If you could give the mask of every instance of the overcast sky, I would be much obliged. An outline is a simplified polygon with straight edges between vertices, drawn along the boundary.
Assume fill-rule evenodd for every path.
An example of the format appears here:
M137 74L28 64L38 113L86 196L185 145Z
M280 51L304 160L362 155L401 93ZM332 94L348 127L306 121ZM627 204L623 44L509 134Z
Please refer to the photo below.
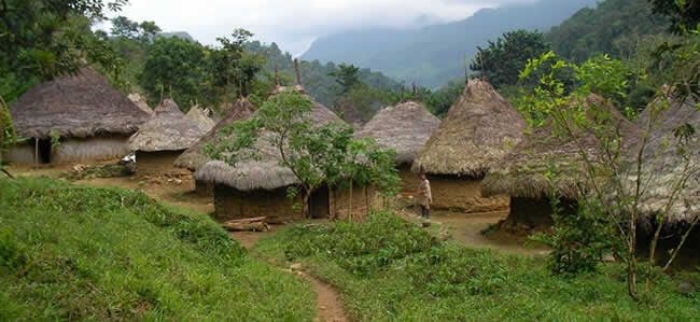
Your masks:
M513 3L532 3L538 0L195 0L129 0L129 4L120 14L136 21L153 20L165 31L186 31L199 41L206 44L214 43L216 37L228 35L234 28L244 28L254 33L254 38L266 43L276 42L284 50L296 55L303 53L315 38L344 30L378 26L404 28L414 26L459 20L471 15L479 9Z

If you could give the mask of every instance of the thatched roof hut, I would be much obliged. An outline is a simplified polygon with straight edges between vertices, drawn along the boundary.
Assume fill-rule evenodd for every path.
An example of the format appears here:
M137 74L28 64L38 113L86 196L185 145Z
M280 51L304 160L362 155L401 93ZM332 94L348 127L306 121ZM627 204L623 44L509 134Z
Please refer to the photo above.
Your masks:
M51 81L37 85L20 97L11 107L11 113L19 136L33 139L18 143L8 151L7 160L14 163L33 164L53 164L96 161L121 157L128 152L126 141L150 116L124 95L112 87L106 78L89 68L83 68L77 75L59 77ZM59 145L54 144L57 137Z
M508 208L508 199L503 196L484 198L481 194L481 180L490 168L495 164L514 146L520 141L526 124L520 115L487 81L474 79L468 81L462 94L450 109L447 115L420 151L412 166L413 173L425 172L431 182L433 201L432 207L439 209L459 210L466 213L500 211Z
M440 124L440 120L429 112L428 112L423 104L413 101L406 101L393 106L387 107L379 111L361 130L357 132L357 137L370 137L375 139L380 146L386 148L395 150L397 154L397 164L412 164L418 153L418 152L428 140L433 132L437 129Z
M252 103L245 98L240 98L233 104L225 118L220 121L205 135L201 138L175 160L175 167L186 168L194 172L211 159L203 153L203 148L208 144L216 144L222 133L222 129L237 121L246 119L252 115L255 109Z
M221 161L213 160L201 166L195 173L195 180L224 184L241 191L248 191L260 189L267 190L272 190L298 183L291 170L278 164L281 157L278 150L269 143L262 134L253 147L258 153L257 158L238 162L234 168ZM314 108L307 116L312 123L319 126L331 123L344 123L339 117L319 103L314 101Z
M494 166L484 180L482 188L482 193L487 196L492 195L506 194L512 197L518 197L538 199L548 197L554 190L558 196L573 200L580 198L580 180L576 179L576 173L583 171L583 162L577 142L552 135L552 125L545 125L535 129L502 160L498 165ZM640 134L638 127L624 117L614 106L604 103L603 98L596 95L590 95L583 104L588 108L607 109L609 116L595 121L610 130L611 134L619 131L625 146L630 147L636 142ZM595 160L599 142L592 133L582 133L583 137L579 142L587 149L590 156ZM558 171L571 174L559 177L553 188L551 180L547 178L546 174L553 166Z
M281 153L265 138L273 134L263 130L254 144L255 157L238 161L234 167L221 161L215 160L207 162L194 173L195 180L201 182L210 182L214 184L213 192L216 218L220 220L246 218L264 215L272 222L281 222L299 218L299 213L293 210L293 201L287 197L287 188L300 183L290 169L280 165ZM340 191L332 191L327 187L322 187L311 195L308 206L312 217L338 216L340 206L345 198L340 197ZM324 106L312 99L313 109L306 117L312 124L319 126L331 123L344 123L340 118ZM347 211L347 215L371 207L368 200L352 202L353 207ZM277 85L274 94L287 90L293 90L300 93L306 93L299 81L299 74L297 69L297 85L291 89ZM375 193L355 194L353 198L358 199Z
M176 151L186 149L190 147L207 132L196 125L195 122L182 113L176 103L170 99L164 99L154 110L156 115L141 126L139 130L129 140L129 148L134 151L154 152L159 151Z
M129 139L129 149L135 151L137 170L140 175L166 174L180 174L173 166L174 161L180 156L183 151L191 146L206 134L206 130L201 128L191 119L184 114L173 100L165 99L154 109L155 115L148 121L142 125L138 132Z
M576 142L554 135L551 122L533 130L498 164L491 168L482 183L481 193L486 196L508 195L510 199L510 207L508 217L501 223L501 227L513 233L521 231L523 225L529 229L547 228L553 224L552 216L553 212L552 201L556 199L560 214L576 214L582 186L585 182L580 179L584 170L584 160L581 156L579 147ZM600 124L613 135L621 134L623 138L623 148L630 148L639 136L638 128L625 118L612 105L606 104L600 96L591 95L582 103L584 108L606 109L606 113L593 113L601 119L594 120L596 124ZM595 162L599 143L594 135L589 132L583 133L580 142ZM559 172L554 183L546 174L551 171Z
M694 103L689 100L684 101L668 97L655 99L647 108L640 118L647 118L640 121L640 126L645 127L652 117L651 130L648 134L648 140L644 148L642 163L642 182L646 188L641 197L641 208L644 214L652 215L662 211L668 203L673 192L673 186L685 175L689 176L687 184L680 192L676 200L670 207L668 216L671 222L688 222L700 215L700 139L695 135L691 135L686 147L690 158L686 169L686 163L678 153L679 141L674 135L675 130L687 124L696 129L700 129L700 115ZM635 160L640 147L636 145L629 155L629 160ZM634 182L637 177L635 171L630 171L629 181L630 187L634 186ZM669 104L665 107L654 106L659 104ZM653 114L650 109L657 109Z
M53 135L68 138L84 138L109 134L129 135L137 131L139 126L148 119L148 115L124 95L112 87L106 78L90 68L84 68L76 76L63 76L36 86L32 88L19 98L11 107L11 112L18 135L24 137L47 138Z
M133 93L128 95L128 98L138 106L141 110L145 112L149 115L154 115L155 113L151 107L148 104L145 98L141 95L137 93Z
M191 107L186 116L197 124L198 127L208 133L216 124L214 120L207 115L206 111L202 109L197 105Z
M486 174L490 167L498 162L521 140L526 124L521 116L487 81L476 80L469 80L461 96L450 109L447 115L420 152L413 164L413 169L415 173L422 169L429 174L471 177L477 179L482 177Z

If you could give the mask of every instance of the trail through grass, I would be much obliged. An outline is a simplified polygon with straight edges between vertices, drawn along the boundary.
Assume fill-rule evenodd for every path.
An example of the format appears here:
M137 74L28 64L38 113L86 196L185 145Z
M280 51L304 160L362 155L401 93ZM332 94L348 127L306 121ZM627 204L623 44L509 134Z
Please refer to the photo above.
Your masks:
M542 258L508 255L488 250L474 250L449 242L441 242L423 230L390 214L375 214L365 223L340 222L336 224L309 226L297 225L258 242L255 251L276 258L280 261L302 261L320 278L332 284L340 291L347 310L353 319L360 321L535 321L546 320L569 321L611 320L618 321L659 320L686 321L697 320L700 315L700 293L687 297L676 292L677 281L656 272L654 292L639 303L633 301L626 295L625 274L622 266L613 264L602 267L601 273L570 279L550 275Z

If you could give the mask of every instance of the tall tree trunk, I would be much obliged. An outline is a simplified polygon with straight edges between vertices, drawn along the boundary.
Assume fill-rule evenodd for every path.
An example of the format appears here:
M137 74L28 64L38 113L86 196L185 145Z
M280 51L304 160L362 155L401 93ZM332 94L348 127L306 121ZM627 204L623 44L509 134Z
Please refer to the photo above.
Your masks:
M636 214L633 213L629 226L630 231L628 243L628 258L627 273L628 293L634 300L638 300L637 288L636 281L637 274L636 241Z

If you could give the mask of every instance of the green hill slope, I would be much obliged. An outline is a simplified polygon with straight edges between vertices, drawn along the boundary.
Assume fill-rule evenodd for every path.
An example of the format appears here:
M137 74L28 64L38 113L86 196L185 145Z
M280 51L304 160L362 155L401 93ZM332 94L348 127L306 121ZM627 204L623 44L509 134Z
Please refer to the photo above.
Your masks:
M0 321L31 320L147 320L212 321L235 320L239 321L310 320L315 312L312 292L305 283L276 269L252 260L243 249L207 217L183 215L172 211L140 193L117 189L101 189L86 187L45 179L21 179L16 181L0 180Z
M551 42L554 50L563 57L577 61L584 61L591 56L601 53L605 53L624 58L633 54L640 47L649 42L648 36L664 34L668 28L668 22L666 18L652 14L652 7L647 0L607 0L602 2L595 8L584 8L558 26L551 29L546 35L547 39Z
M370 28L363 30L349 31L321 38L315 41L302 57L306 60L332 61L338 63L347 62L378 71L390 77L405 81L409 84L414 81L423 86L430 87L442 86L449 80L464 75L464 55L470 60L476 52L477 46L484 45L490 39L494 39L505 32L517 29L538 30L544 31L559 24L583 7L596 5L597 0L539 0L535 2L506 5L493 9L484 9L463 20L446 24L430 26L414 30L395 30L383 28Z

